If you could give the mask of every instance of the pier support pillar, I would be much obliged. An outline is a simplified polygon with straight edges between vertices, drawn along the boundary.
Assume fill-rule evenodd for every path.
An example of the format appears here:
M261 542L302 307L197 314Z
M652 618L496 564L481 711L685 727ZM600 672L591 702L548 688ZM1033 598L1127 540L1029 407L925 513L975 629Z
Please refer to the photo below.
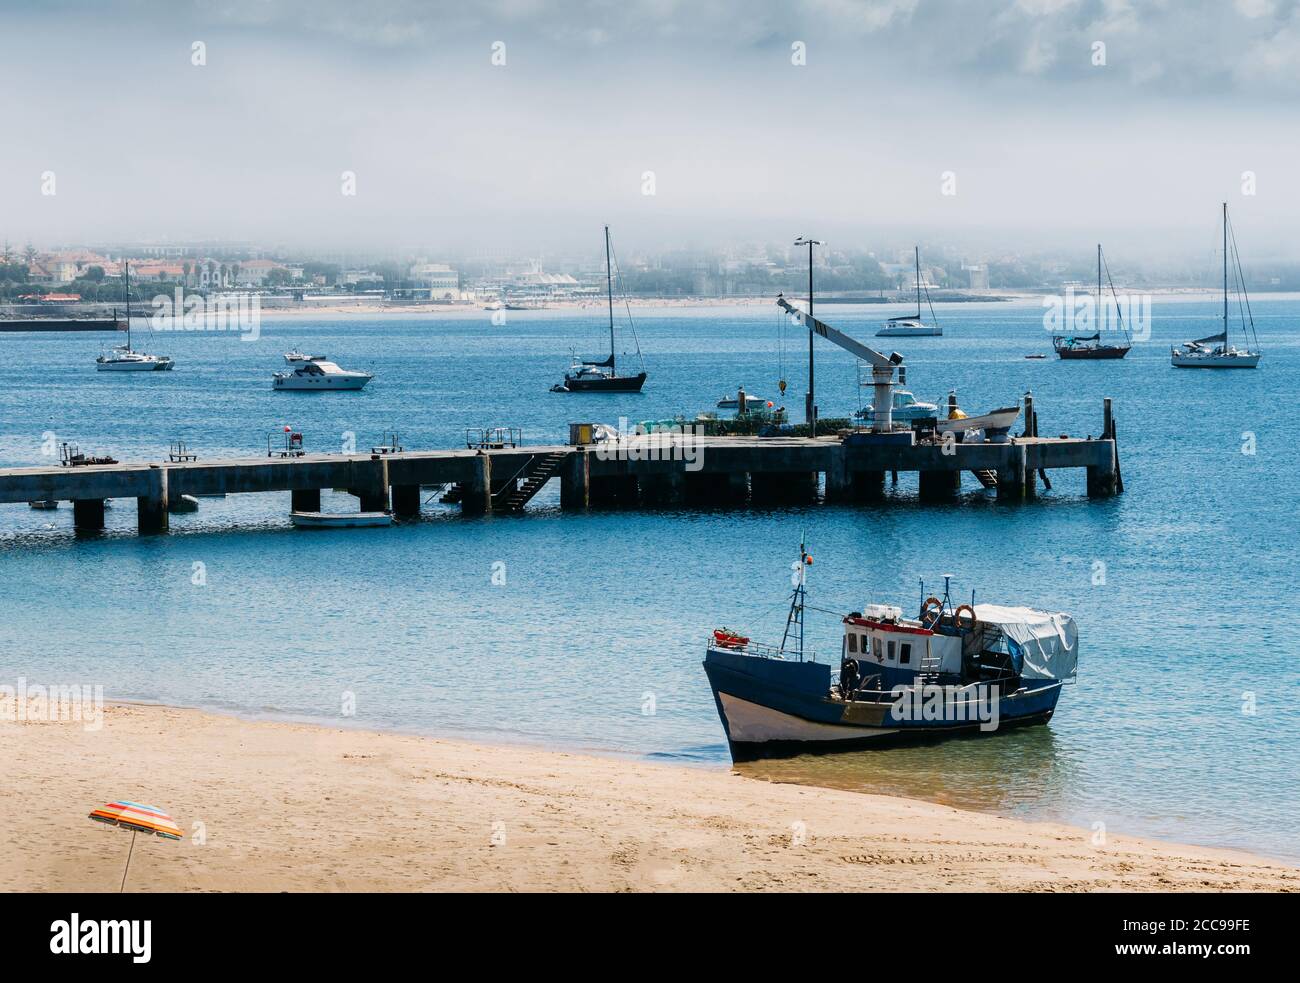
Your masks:
M586 510L590 504L590 478L588 457L586 453L578 452L568 455L561 469L560 475L561 483L561 508L565 510Z
M168 478L166 470L151 465L148 473L150 488L146 495L137 497L138 533L143 534L166 532L169 527L168 488Z
M1114 496L1117 492L1116 471L1113 456L1109 465L1087 466L1087 493L1090 498Z
M466 514L484 514L492 511L492 493L491 458L484 454L480 454L471 459L472 470L469 480L462 484L463 491L462 508Z
M421 497L419 484L391 485L391 501L394 514L405 517L411 517L418 516L420 512Z
M919 475L919 492L921 500L930 502L949 501L958 496L960 489L960 471L959 470L921 471Z
M291 491L291 510L297 512L319 512L321 508L321 494L320 489L295 489Z
M878 501L884 498L885 490L885 471L857 471L850 473L850 492L852 500L860 502L865 501ZM896 484L896 472L894 472Z
M1024 445L1012 445L1009 449L1009 454L1004 466L998 468L997 473L998 482L996 491L997 499L1001 501L1021 501L1025 496L1027 474L1026 461L1026 449Z
M590 478L590 501L592 505L600 507L634 507L638 504L639 494L639 486L638 477L634 475L614 475L616 476L594 477Z
M79 532L89 532L103 530L105 523L105 504L103 499L73 500L73 513L74 529Z
M638 480L641 504L648 507L677 507L684 504L686 488L685 475L681 470L659 473L641 475Z
M381 490L357 489L350 492L359 498L359 511L366 512L375 512L388 511L390 506L387 487Z
M818 488L818 472L759 472L751 472L751 498L755 504L783 504L806 503L815 501Z
M742 471L721 473L713 472L684 472L686 501L702 505L722 506L743 504L747 500L749 493L748 474Z
M851 501L853 489L853 482L843 450L833 457L830 465L825 473L825 501L837 503Z

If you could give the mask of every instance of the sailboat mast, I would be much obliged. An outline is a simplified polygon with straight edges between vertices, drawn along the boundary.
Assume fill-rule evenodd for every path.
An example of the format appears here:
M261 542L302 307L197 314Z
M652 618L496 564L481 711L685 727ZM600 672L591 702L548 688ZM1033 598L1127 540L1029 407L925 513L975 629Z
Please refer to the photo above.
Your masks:
M129 269L129 261L124 261L126 292L126 304L127 342L127 350L131 351L131 307Z
M1102 315L1102 297L1101 278L1102 270L1102 248L1099 242L1097 248L1097 308L1096 312L1097 318L1097 330L1101 331Z
M1223 343L1226 349L1228 342L1228 274L1227 251L1227 205L1226 200L1223 204Z
M918 322L921 317L921 286L919 264L919 245L914 247L915 261L916 283L917 315Z
M607 293L609 320L610 348L610 369L613 374L615 367L615 351L614 324L612 300L612 269L610 239L609 226L604 226L607 267Z

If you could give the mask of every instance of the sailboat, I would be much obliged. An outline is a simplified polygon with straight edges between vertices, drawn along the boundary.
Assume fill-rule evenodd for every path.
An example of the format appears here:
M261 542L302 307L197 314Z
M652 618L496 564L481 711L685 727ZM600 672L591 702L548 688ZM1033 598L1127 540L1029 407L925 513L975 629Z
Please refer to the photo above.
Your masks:
M915 315L904 315L888 319L880 330L876 332L876 337L913 337L942 336L943 332L942 327L938 325L931 304L930 311L935 323L927 325L922 321L921 302L922 283L919 264L919 247L914 247L917 311ZM928 289L925 295L929 304Z
M1098 331L1090 336L1053 336L1053 347L1060 358L1064 360L1077 360L1122 359L1131 349L1131 338L1126 327L1116 297L1116 314L1125 337L1125 344L1101 344L1102 302L1102 289L1101 285L1103 258L1102 253L1102 245L1097 243L1097 294L1096 311ZM1110 288L1114 295L1113 281Z
M1243 301L1242 330L1246 339L1255 341L1256 350L1236 348L1229 339L1228 284L1228 250L1230 230L1227 205L1224 201L1223 206L1223 323L1221 332L1171 348L1171 362L1173 367L1203 368L1254 368L1258 366L1262 353L1257 350L1258 345L1234 234L1232 234L1232 252L1240 295L1239 307Z
M124 267L127 297L126 323L127 327L127 340L125 345L115 346L110 354L99 356L96 360L96 371L152 371L171 370L174 364L172 359L168 356L151 355L134 351L131 346L131 321L129 263L124 262Z
M641 372L635 375L619 375L616 368L615 347L615 332L612 293L612 252L609 227L604 226L607 267L607 288L610 352L608 358L598 361L574 359L562 382L552 387L551 392L640 392L646 379L643 360ZM637 358L642 358L637 341ZM631 319L629 307L629 324Z

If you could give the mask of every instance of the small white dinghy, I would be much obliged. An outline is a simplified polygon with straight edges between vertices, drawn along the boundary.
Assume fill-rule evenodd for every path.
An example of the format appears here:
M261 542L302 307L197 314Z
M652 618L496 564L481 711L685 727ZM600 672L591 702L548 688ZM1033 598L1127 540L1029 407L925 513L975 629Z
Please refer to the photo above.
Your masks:
M295 511L291 513L292 524L299 528L337 528L382 527L390 526L392 522L392 514L384 512L328 513Z

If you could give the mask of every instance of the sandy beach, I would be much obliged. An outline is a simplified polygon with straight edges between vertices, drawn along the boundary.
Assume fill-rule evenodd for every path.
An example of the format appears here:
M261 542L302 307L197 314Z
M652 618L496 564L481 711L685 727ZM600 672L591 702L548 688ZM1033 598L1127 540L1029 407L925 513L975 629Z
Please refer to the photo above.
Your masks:
M170 812L187 835L181 842L140 837L135 846L127 891L732 891L736 890L1163 891L1300 890L1300 870L1244 853L1182 846L1115 835L1094 846L1092 831L1052 824L1020 822L911 800L757 781L721 769L664 765L597 756L237 718L166 706L108 706L100 731L73 722L0 722L0 760L5 761L6 793L0 800L0 887L8 891L116 891L131 835L87 820L88 811L115 796L155 805Z

